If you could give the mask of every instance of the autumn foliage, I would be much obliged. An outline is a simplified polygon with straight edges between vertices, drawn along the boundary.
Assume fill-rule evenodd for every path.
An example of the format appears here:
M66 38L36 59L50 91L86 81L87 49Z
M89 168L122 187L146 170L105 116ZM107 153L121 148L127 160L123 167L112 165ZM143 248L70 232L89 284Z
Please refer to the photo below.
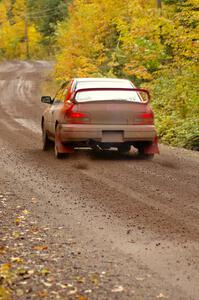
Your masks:
M199 101L197 93L198 55L198 11L197 0L171 1L167 0L163 1L162 10L158 9L156 0L145 0L74 0L70 8L69 18L59 24L57 28L57 41L59 48L57 58L56 75L58 79L66 79L76 76L107 76L129 78L136 84L149 88L153 96L153 106L156 112L159 135L164 143L195 149L199 149Z
M17 58L22 59L27 58L26 39L26 29L29 34L29 47L30 51L29 56L32 57L38 57L41 53L41 49L40 44L42 36L37 29L36 25L32 22L28 23L26 28L26 19L25 19L27 11L26 0L18 0L14 1L8 0L2 0L0 3L0 58L13 59Z
M57 80L67 80L72 77L102 76L130 78L136 85L149 88L153 96L153 106L156 112L157 124L160 138L165 143L199 150L199 99L197 93L198 56L199 52L198 41L198 0L162 0L162 9L158 8L156 0L90 0L56 1L46 0L42 1L22 0L9 1L3 0L0 4L0 56L8 58L26 58L27 52L24 30L25 24L24 14L28 11L30 15L28 24L30 57L42 57L56 54L57 61L55 75ZM39 10L46 12L40 19L36 14Z

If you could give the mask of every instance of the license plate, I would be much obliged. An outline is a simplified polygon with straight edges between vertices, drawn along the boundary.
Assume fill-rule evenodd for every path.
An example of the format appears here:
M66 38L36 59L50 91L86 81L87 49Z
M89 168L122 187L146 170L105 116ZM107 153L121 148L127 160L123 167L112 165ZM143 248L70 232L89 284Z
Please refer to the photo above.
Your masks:
M102 142L123 142L123 135L124 137L123 131L103 131L102 134Z

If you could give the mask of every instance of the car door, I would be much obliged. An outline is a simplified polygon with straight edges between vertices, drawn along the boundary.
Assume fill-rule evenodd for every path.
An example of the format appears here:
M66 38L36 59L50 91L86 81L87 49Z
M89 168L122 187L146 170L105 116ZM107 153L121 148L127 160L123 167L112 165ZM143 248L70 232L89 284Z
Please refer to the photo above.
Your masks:
M50 132L54 137L55 131L55 124L57 120L59 123L59 112L64 102L67 92L67 88L62 86L58 91L55 96L54 99L54 101L49 111L50 119Z

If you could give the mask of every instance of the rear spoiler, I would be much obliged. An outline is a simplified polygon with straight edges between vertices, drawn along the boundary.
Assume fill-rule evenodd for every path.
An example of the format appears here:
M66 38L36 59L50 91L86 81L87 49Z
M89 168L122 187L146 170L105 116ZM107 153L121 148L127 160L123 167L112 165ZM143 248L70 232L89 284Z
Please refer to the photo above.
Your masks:
M129 91L142 92L146 93L148 97L148 101L144 103L148 103L150 100L151 99L150 94L148 91L149 90L138 88L86 88L84 89L79 89L75 91L74 96L74 100L75 98L77 94L77 93L81 92L96 91Z

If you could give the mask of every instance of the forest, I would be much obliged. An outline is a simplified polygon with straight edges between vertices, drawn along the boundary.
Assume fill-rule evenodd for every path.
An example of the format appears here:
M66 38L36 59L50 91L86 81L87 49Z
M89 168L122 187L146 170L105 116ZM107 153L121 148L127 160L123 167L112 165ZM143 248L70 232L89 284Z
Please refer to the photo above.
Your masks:
M32 60L43 59L56 61L54 73L55 80L59 82L74 77L112 77L127 78L133 81L136 86L148 88L152 96L152 105L155 111L157 127L160 141L163 143L195 150L199 150L199 111L198 82L199 66L198 62L199 50L199 13L198 0L50 0L0 0L0 60Z

